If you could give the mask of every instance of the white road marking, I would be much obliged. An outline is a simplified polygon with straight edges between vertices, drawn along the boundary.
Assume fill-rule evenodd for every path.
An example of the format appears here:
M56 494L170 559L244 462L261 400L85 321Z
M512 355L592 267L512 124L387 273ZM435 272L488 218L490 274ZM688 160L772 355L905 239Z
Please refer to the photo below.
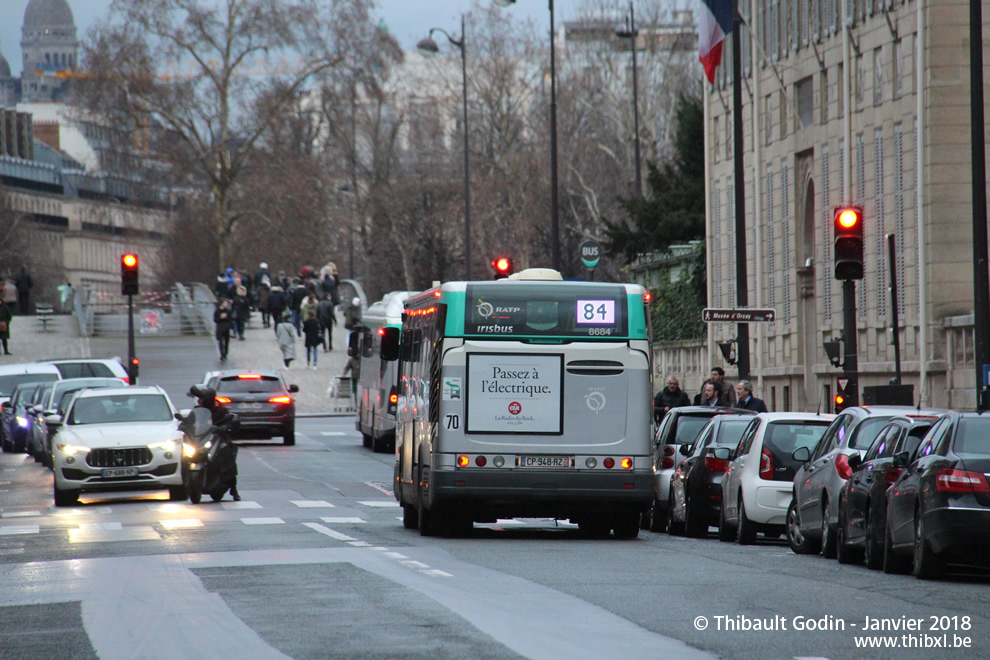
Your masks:
M23 547L12 548L0 549L0 556L3 556L19 554L23 554L25 550Z
M403 561L398 562L405 566L412 568L417 568L430 569L429 565L423 563L415 560L407 560Z
M321 517L321 521L332 524L352 524L365 523L366 521L359 517Z
M173 513L188 512L192 511L192 507L177 503L163 503L159 504L152 504L146 505L149 511L161 513Z
M344 432L331 432L325 431L320 433L320 435L325 436L343 436L347 434Z
M373 545L372 544L362 541L352 541L348 544L355 547L370 547Z
M294 500L290 502L300 508L335 508L335 505L322 500Z
M453 575L447 572L438 569L422 570L421 572L425 575L436 577L453 577Z
M202 521L198 519L173 519L171 520L161 520L159 521L162 526L167 529L174 529L185 528L202 527L203 525Z
M4 486L11 485L12 482L8 481L0 481L0 485Z
M389 484L385 484L372 482L364 482L364 484L390 497L395 496Z
M0 514L0 517L5 518L32 517L37 517L41 516L41 513L37 511L27 511L23 512L7 512Z
M8 526L0 526L0 535L36 534L40 532L40 527L37 525L10 525Z
M375 500L373 501L360 501L357 503L367 506L377 508L397 508L401 505L397 501L393 500L390 501L386 500Z
M301 523L305 526L317 532L340 541L355 541L359 540L344 534L337 532L317 523Z
M100 523L81 523L78 528L85 531L118 531L122 529L122 523L118 522L102 522Z
M284 520L277 517L261 517L257 518L242 518L241 520L244 524L251 525L261 525L280 524L284 524Z
M70 543L106 542L150 540L160 540L161 536L151 526L129 526L116 529L82 528L68 530Z
M226 510L251 509L259 509L263 507L256 502L250 501L233 501L231 502L222 502L221 505Z
M393 559L408 559L408 556L398 552L390 551L384 553L384 556Z

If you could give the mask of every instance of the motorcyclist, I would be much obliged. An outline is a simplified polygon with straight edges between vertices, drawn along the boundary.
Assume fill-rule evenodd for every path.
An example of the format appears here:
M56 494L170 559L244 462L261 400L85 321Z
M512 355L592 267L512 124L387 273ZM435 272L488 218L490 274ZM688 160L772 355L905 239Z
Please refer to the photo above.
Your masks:
M213 426L222 427L229 422L230 411L216 400L216 391L209 387L193 386L191 393L197 397L197 405L210 410ZM236 449L228 436L227 441L233 448L233 459L232 474L229 478L231 483L230 488L231 495L235 501L240 501L241 498L237 489L236 480L237 471L236 466Z

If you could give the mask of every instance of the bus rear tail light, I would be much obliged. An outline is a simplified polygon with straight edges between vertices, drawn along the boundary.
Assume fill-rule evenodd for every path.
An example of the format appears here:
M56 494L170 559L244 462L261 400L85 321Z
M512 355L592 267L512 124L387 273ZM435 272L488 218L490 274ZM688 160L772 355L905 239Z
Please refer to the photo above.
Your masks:
M773 456L768 448L764 447L761 454L759 477L764 480L773 480L774 466Z
M487 463L487 458L484 456L477 456L475 460L475 464L479 467L484 467Z
M672 458L663 458L660 465L661 469L670 469L674 467L674 462Z
M626 457L621 459L620 464L623 469L631 469L633 466L633 459L629 458L630 457Z
M966 493L985 493L990 492L990 487L985 476L981 473L950 468L943 468L936 473L936 486L938 491L943 492Z
M615 464L615 460L611 457L608 457L604 459L603 464L605 468L609 469L613 468Z
M457 465L460 467L466 467L470 464L470 460L468 456L464 455L460 455L457 459Z

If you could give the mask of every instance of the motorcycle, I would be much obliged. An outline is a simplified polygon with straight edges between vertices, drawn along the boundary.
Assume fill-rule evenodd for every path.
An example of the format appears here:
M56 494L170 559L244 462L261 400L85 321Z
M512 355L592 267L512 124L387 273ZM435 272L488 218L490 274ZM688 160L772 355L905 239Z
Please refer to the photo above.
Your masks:
M183 484L189 498L194 505L200 503L204 493L209 494L214 501L220 501L229 489L236 487L236 462L237 448L229 438L228 432L236 428L238 422L236 414L228 414L220 425L214 425L210 410L203 407L195 407L181 422L179 428L183 433L183 460L182 464Z

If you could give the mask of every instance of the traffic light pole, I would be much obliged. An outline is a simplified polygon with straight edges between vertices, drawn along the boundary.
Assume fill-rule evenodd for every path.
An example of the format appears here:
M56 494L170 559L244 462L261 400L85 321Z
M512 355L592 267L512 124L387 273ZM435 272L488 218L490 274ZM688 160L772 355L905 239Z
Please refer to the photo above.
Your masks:
M134 330L133 307L133 295L128 294L128 377L131 385L137 385L137 375L135 365L135 341Z
M858 371L857 342L855 280L847 279L842 281L843 305L843 336L844 355L843 364L844 378L848 379L848 383L844 389L845 395L844 407L853 407L859 405Z

